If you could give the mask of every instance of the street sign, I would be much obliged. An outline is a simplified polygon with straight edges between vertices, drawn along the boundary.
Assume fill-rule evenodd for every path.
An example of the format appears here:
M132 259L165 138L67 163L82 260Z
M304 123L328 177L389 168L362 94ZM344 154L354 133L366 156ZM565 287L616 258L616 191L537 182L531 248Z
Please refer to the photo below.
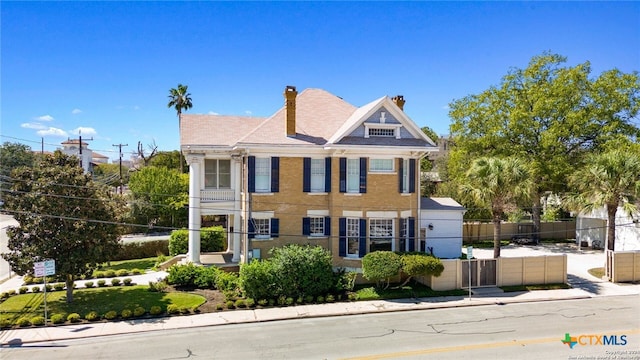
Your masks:
M473 256L473 248L472 246L468 246L467 249L467 259L471 259Z
M35 277L41 277L46 276L55 275L55 260L48 260L46 261L38 262L34 263L34 273Z

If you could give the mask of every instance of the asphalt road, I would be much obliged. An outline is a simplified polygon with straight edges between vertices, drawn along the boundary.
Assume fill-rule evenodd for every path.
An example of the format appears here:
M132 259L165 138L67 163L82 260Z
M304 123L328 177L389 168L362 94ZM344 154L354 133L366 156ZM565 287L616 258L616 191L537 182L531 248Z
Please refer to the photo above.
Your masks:
M320 318L162 331L78 340L27 344L20 347L0 349L0 356L3 360L16 359L140 359L351 359L421 359L425 358L444 359L568 359L572 358L640 359L640 304L638 296L612 296L577 300L441 309ZM581 341L572 348L562 343L567 333ZM610 340L615 338L618 345L596 344L603 334ZM593 339L593 345L588 344L589 339Z

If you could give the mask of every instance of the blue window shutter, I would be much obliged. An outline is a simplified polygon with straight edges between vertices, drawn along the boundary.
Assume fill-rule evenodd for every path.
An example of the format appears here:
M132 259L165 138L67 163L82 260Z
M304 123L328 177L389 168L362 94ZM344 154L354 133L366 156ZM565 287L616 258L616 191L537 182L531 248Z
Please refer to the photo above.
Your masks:
M359 192L362 193L366 193L367 173L367 158L360 158L360 187Z
M310 192L311 172L311 158L306 157L304 158L303 159L303 192L307 193Z
M248 238L252 239L255 238L255 228L254 223L252 218L251 217L248 221Z
M270 236L273 238L279 237L279 219L275 218L271 218L270 221L270 232L271 232Z
M344 257L346 256L347 247L346 232L346 218L341 217L340 219L339 217L339 256Z
M279 157L272 157L271 160L271 192L279 192Z
M410 159L409 162L409 192L411 193L415 193L416 191L415 186L416 188L416 160L414 159Z
M339 186L339 190L342 194L346 192L346 180L347 174L346 167L347 159L345 158L340 158L339 161L339 172L340 170L339 179L340 183Z
M326 236L330 236L331 234L331 220L329 216L326 216L324 219L324 235Z
M409 217L408 222L409 250L407 250L411 252L415 251L415 222L415 218L413 217Z
M310 235L310 218L308 217L303 217L302 220L302 231L303 235Z
M362 218L364 219L360 219L360 227L359 252L359 256L360 258L364 257L367 251L366 242L367 234L366 223L366 219Z
M325 160L325 192L329 193L330 191L331 193L331 157L326 157Z
M398 187L399 193L403 193L403 188L404 184L403 179L403 172L404 160L401 158L399 158L398 161L398 181L399 185Z
M249 156L248 159L248 192L252 193L255 192L255 156Z

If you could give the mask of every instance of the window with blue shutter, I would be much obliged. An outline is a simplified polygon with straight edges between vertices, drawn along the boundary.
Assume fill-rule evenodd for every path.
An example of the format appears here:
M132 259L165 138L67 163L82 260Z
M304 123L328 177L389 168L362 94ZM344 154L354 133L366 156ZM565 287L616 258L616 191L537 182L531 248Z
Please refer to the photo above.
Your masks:
M307 157L303 158L303 192L307 193L311 191L311 158Z
M303 232L302 230L303 235L309 236L311 233L311 218L309 217L303 217L303 222L302 226Z
M271 192L279 192L279 157L272 157L271 160Z
M255 192L255 156L249 156L248 159L248 190L251 194Z
M367 172L367 158L360 158L360 183L359 192L362 193L366 193Z
M404 193L405 191L405 185L406 175L404 167L404 159L400 158L396 161L398 161L398 189L399 193Z
M326 236L330 236L331 234L331 218L328 216L327 215L324 219L324 235Z
M411 193L415 193L416 191L415 186L416 188L416 159L410 159L409 162L409 192Z
M360 224L359 229L360 233L359 242L359 251L358 256L361 258L365 256L366 252L367 242L366 219L360 219L359 222Z
M413 217L409 217L408 222L408 229L409 243L409 247L408 251L411 252L415 251L415 218Z
M248 238L251 239L255 238L255 228L253 219L250 218L248 221Z
M347 159L345 158L340 158L339 161L339 190L342 194L343 193L347 192Z

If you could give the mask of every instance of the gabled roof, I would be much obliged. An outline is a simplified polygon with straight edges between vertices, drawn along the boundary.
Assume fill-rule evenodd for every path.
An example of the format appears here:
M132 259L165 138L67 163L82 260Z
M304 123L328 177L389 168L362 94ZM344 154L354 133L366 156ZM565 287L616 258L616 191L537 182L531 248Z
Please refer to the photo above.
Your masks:
M181 114L181 120L180 143L184 146L192 145L227 146L225 147L234 146L242 137L256 129L259 125L265 121L266 118L241 116L205 115L191 114Z
M421 209L426 210L440 210L438 211L447 210L466 211L466 208L451 198L433 197L422 197L421 200Z

